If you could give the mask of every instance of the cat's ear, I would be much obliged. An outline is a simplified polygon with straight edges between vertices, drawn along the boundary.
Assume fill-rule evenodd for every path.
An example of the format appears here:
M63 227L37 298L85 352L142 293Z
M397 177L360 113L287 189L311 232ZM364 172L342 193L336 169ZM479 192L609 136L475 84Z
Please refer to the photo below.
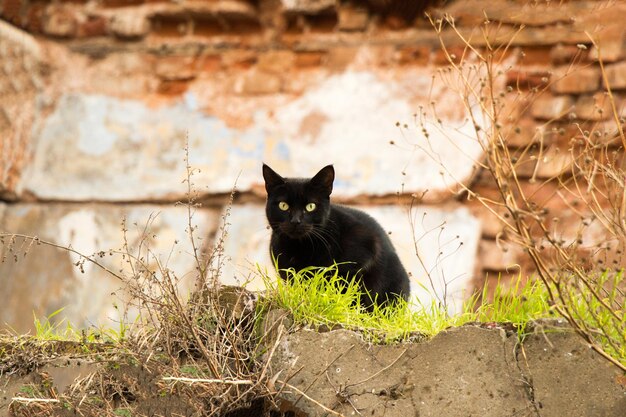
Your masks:
M331 165L327 165L318 172L310 181L310 185L328 195L332 193L334 177L335 177L334 167Z
M267 164L263 164L263 175L265 182L265 187L267 192L269 193L271 189L277 186L285 184L285 179L271 169Z

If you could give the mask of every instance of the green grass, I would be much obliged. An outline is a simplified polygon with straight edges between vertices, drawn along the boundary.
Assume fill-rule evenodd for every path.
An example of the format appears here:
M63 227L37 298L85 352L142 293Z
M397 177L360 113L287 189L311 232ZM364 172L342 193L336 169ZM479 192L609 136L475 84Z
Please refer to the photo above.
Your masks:
M513 324L520 337L526 332L528 323L532 321L553 316L550 308L548 292L543 283L537 280L528 280L523 282L519 275L509 286L505 287L498 281L491 301L486 301L489 299L486 285L480 295L474 295L465 303L464 310L469 314L474 316L473 320L478 322L487 323L492 322Z
M33 312L35 332L34 336L36 340L45 341L73 341L87 343L117 343L123 341L128 335L130 326L124 322L120 322L117 328L108 327L92 328L82 330L78 329L65 318L57 321L57 317L65 308L60 308L42 319L39 319Z
M593 337L595 341L601 345L605 352L626 366L626 281L623 270L615 272L606 271L588 277L586 284L578 280L572 279L560 287L560 291L565 302L563 304L580 327ZM553 291L557 292L556 286Z
M371 312L365 311L360 305L359 300L362 295L357 284L340 277L336 266L323 268L307 268L301 271L286 270L290 283L266 273L262 273L268 290L261 304L261 309L282 308L291 312L295 323L315 327L326 326L332 328L338 326L361 331L368 340L377 343L387 343L406 340L417 333L429 337L449 327L458 326L471 322L487 322L512 323L521 335L526 329L529 321L550 316L547 291L540 282L523 282L520 278L508 289L498 283L492 302L478 302L487 299L487 289L471 298L465 303L461 312L450 316L445 309L434 301L429 305L416 305L402 300L391 306L377 307Z
M467 300L458 314L451 315L435 301L428 305L417 305L401 300L391 306L374 308L370 313L359 306L362 294L358 285L339 276L337 266L325 268L310 267L301 271L287 270L290 280L290 284L270 273L261 271L267 290L259 305L260 315L272 308L281 308L289 311L297 325L333 328L341 327L360 331L366 339L375 343L390 343L422 337L431 337L447 328L475 322L482 323L510 323L517 331L520 341L529 330L527 325L534 320L555 316L549 302L548 292L542 281L516 279L506 285L499 282L491 293L485 288ZM622 289L625 285L623 273L603 274L593 279L595 287L594 291L603 295L601 303L586 286L569 284L561 288L568 307L581 326L589 331L608 354L626 365L626 298ZM137 323L130 325L121 322L118 328L106 328L78 330L64 319L58 321L59 309L43 319L34 318L35 330L35 339L44 341L55 340L67 340L91 343L96 342L118 343L124 341L130 331ZM614 313L607 309L607 305L613 308Z

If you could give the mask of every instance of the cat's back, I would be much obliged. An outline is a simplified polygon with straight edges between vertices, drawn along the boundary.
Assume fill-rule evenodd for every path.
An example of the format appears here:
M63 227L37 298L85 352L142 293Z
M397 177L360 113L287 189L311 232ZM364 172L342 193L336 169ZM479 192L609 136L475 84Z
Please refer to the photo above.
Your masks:
M371 216L362 210L338 204L331 204L331 218L336 222L340 222L343 230L349 232L358 230L367 234L375 235L380 238L385 242L389 241L387 234L379 223Z

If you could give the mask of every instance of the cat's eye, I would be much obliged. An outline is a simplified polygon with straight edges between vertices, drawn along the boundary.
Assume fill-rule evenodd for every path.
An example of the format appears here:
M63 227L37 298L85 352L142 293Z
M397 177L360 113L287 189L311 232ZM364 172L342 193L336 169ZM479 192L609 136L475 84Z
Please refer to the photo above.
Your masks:
M315 210L316 208L316 204L314 203L308 203L305 208L307 212L311 212Z
M279 205L279 209L283 211L287 211L289 209L289 205L286 202L282 201L280 201L278 207Z

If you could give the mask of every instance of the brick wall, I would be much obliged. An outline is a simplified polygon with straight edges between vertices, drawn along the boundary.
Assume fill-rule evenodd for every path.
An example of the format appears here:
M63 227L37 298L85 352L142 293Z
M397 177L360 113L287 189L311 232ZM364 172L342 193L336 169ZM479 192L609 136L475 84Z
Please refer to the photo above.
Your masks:
M183 135L186 126L193 137L197 124L200 137L223 133L235 146L249 146L235 131L250 135L270 124L282 126L264 133L265 148L247 159L235 159L227 149L224 166L207 161L208 171L239 165L253 174L241 176L239 204L250 203L262 206L263 192L254 164L274 157L284 144L276 137L291 131L285 113L299 113L305 104L287 107L299 98L314 101L317 87L332 79L344 85L356 83L351 95L369 86L375 94L390 85L375 102L382 107L400 96L413 113L428 102L430 79L448 64L432 25L423 15L422 2L375 0L357 2L317 0L144 1L140 0L58 1L0 0L0 15L5 21L0 32L5 47L0 47L0 87L9 94L2 97L1 186L5 198L18 202L47 202L166 203L180 199L181 193L167 187L162 164L146 177L139 176L132 192L119 191L133 181L129 173L116 185L115 178L106 179L113 191L97 185L96 158L75 171L58 174L63 186L46 182L54 171L66 169L67 161L60 168L53 162L73 153L65 149L57 154L41 144L55 141L59 126L74 126L102 108L118 108L119 116L90 116L114 126L117 132L129 129L123 118L141 113L140 129L150 130L184 106L202 115L175 128L165 122L161 129ZM490 45L510 45L503 54L504 88L516 94L507 95L507 145L528 159L518 172L527 188L562 220L562 227L573 237L581 216L555 194L554 177L570 169L568 143L589 125L608 139L615 131L598 61L601 54L620 112L626 88L625 3L597 1L544 2L472 0L433 3L426 9L434 19L447 14L454 16L457 32L446 26L441 38L458 58L464 53L459 33L483 51ZM368 160L353 168L354 179L362 169L381 173L399 171L395 185L378 193L355 179L356 191L338 191L338 198L346 202L370 205L403 204L428 188L426 207L468 210L482 222L474 275L480 282L486 273L507 273L515 265L529 266L520 250L507 243L498 220L474 200L468 201L440 186L428 187L418 181L422 172L399 172L400 159L371 167ZM408 134L410 146L397 154L416 152L420 129L401 129L410 114L398 114L402 106L383 111L390 125L400 122L399 127L377 133L386 146L398 145ZM322 108L298 118L303 147L316 141L331 118ZM221 208L230 183L213 172L200 180L211 185L202 194L209 207ZM460 176L484 196L494 195L495 187L487 174L462 172ZM444 117L453 120L460 107L453 93L434 89ZM290 156L275 163L286 169L304 165L310 171L322 161L306 162L305 156L294 157L294 144ZM19 62L14 59L19 42L4 42L8 27L28 41ZM132 163L120 157L102 164L105 177L107 169L132 170ZM21 90L6 84L19 73L28 75ZM21 127L32 120L38 128L25 137ZM108 137L94 130L98 146L109 146ZM42 109L68 108L67 113L35 114ZM63 189L76 179L90 178L93 182ZM135 152L132 139L116 155ZM137 160L158 160L162 155L148 152ZM337 137L336 142L352 140L347 146L355 146L355 138ZM480 27L491 27L487 37L480 36ZM180 149L179 143L172 142L167 149ZM219 146L209 150L216 154L223 151ZM143 115L151 108L156 116ZM350 118L340 120L350 127Z
M0 38L3 42L0 46L0 111L0 195L7 192L6 198L10 197L10 192L15 189L18 176L25 162L26 144L30 136L30 129L34 122L36 112L41 111L34 102L37 93L43 89L44 66L41 60L41 53L39 45L31 39L22 37L20 32L7 25L1 25L0 30ZM22 106L25 102L33 105Z

